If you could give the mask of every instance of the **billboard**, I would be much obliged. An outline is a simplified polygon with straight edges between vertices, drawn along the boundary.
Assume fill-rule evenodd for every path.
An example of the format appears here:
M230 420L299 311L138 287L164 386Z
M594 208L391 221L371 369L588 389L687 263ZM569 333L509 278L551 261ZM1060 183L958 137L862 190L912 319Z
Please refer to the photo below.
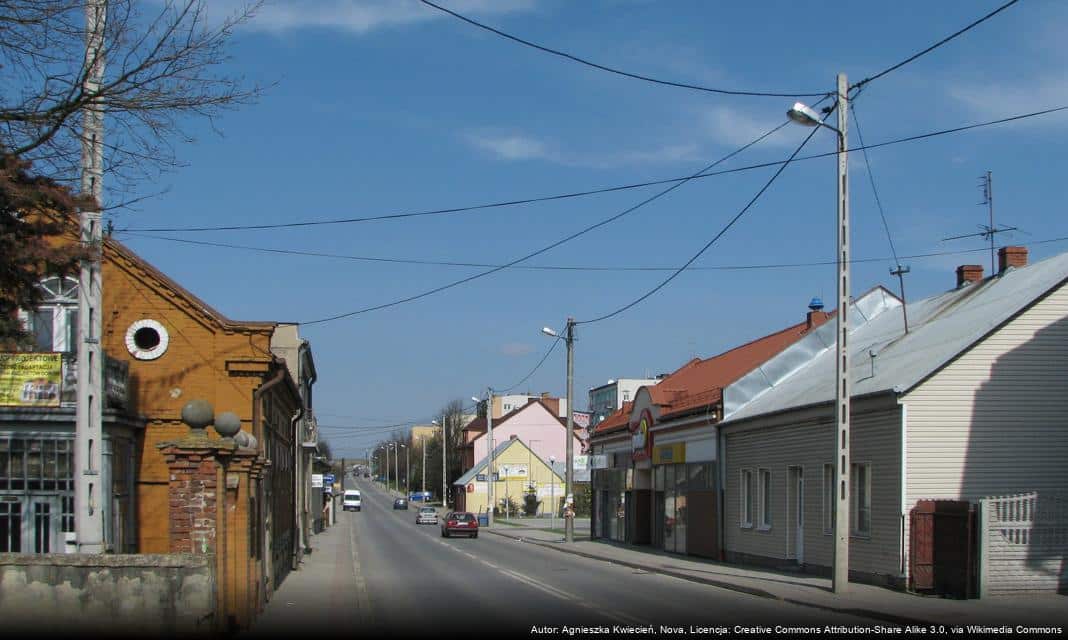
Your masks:
M575 427L584 428L588 428L590 425L592 413L588 412L572 411L572 422Z
M62 355L58 353L0 353L0 406L31 406L60 407L60 396L62 377Z

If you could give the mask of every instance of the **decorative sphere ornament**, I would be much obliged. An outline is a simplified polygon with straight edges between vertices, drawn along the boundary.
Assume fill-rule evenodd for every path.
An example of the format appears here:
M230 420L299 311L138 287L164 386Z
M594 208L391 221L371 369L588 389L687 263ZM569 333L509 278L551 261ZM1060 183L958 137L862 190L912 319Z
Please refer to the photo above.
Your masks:
M181 414L182 421L192 429L197 430L202 430L213 423L214 411L210 402L202 399L195 399L185 404L182 409Z
M219 413L215 418L215 422L214 427L221 437L234 437L241 429L241 419L233 412L228 412Z

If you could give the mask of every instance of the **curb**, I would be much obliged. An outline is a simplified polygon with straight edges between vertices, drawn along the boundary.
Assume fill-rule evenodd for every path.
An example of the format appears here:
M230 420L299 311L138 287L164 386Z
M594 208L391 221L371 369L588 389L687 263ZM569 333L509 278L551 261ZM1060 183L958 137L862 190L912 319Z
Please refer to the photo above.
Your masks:
M684 580L790 604L808 607L843 614L870 618L905 626L912 625L929 626L943 623L917 618L906 617L871 609L830 606L793 598L779 596L764 590L745 586L734 583L697 576L686 573L648 566L640 563L607 558L598 555L576 550L564 548L545 541L529 539L503 532L486 529L487 532L503 537L578 556Z

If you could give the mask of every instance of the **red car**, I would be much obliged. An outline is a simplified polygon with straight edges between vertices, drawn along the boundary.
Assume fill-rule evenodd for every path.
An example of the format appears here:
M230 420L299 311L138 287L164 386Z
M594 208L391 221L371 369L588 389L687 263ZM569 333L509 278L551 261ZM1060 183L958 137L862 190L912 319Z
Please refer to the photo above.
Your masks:
M469 512L450 512L442 519L441 526L441 536L447 538L454 534L464 534L477 539L479 526L476 516Z

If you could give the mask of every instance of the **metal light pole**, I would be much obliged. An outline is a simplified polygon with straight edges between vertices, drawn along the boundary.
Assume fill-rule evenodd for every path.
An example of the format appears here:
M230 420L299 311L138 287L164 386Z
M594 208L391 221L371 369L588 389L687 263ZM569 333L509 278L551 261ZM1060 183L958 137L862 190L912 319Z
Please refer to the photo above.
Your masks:
M835 427L834 431L837 499L835 509L832 585L834 593L841 594L847 590L849 570L849 512L850 488L849 484L850 462L849 448L850 428L850 382L847 343L850 288L849 255L849 211L847 141L847 129L848 85L845 74L837 74L837 104L838 128L826 125L813 110L798 102L788 113L791 119L807 126L824 126L835 131L838 136L837 199L837 222L836 227L837 249L837 289L838 299L836 325Z
M492 413L493 401L493 392L492 387L487 387L487 400L486 408L488 451L487 484L487 520L488 526L492 527L494 522L495 494L495 481L494 477L495 467L495 445L493 437L493 418ZM478 403L477 398L471 398Z
M550 510L551 515L550 526L551 530L555 528L555 472L554 468L555 460L555 456L550 456L550 469L551 473L550 477L551 489L551 503L552 507Z
M405 449L406 454L405 477L405 484L404 482L406 496L410 493L409 488L410 464L410 453L409 449L407 445L401 444L400 446Z
M421 491L425 496L426 487L425 489L426 477L426 458L425 441L425 437L421 437L420 441L422 453L422 459L421 472L422 476Z
M540 439L529 439L528 445L528 490L534 490L535 496L535 502L536 500L536 489L533 474L532 455L533 443L544 441Z
M567 319L565 339L567 350L567 439L566 444L565 505L572 508L573 514L573 482L574 474L573 435L573 355L574 331L575 319L570 317ZM574 543L574 517L567 517L567 512L565 509L565 543ZM552 329L545 327L541 332L553 337L560 337Z

